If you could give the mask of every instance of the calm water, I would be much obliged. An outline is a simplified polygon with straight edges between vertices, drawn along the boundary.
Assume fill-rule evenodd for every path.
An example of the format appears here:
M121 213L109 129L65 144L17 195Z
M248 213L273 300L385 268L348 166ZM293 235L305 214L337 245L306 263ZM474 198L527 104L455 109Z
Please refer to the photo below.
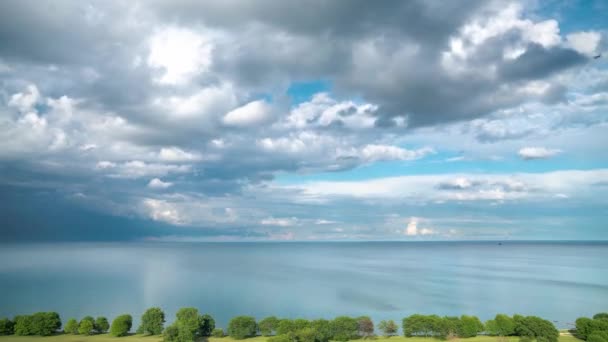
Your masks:
M608 310L608 243L506 243L501 246L491 242L425 243L390 243L219 243L177 244L84 244L0 246L0 317L42 310L57 310L64 318L103 315L111 317L121 313L132 313L138 318L146 307L162 306L172 320L179 306L196 306L203 312L211 313L222 327L233 315L246 314L262 317L273 314L284 317L328 318L343 314L354 315L368 314L375 319L399 319L413 313L436 313L442 315L475 314L484 320L499 312L533 314L555 321L559 327L565 327L577 317Z

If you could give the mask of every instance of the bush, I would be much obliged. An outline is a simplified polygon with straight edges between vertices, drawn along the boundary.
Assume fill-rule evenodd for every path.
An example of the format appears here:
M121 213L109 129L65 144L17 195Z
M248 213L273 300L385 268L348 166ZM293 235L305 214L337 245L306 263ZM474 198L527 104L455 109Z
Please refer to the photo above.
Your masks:
M365 338L367 338L373 336L374 332L374 324L370 317L364 316L357 318L358 327L358 331L359 335Z
M310 327L315 330L316 335L315 336L315 340L318 342L327 342L333 337L332 333L331 322L327 320L323 319L318 319L310 322Z
M123 314L115 318L112 323L110 330L111 335L118 337L126 336L131 329L132 325L132 319L131 315L127 314Z
M211 317L209 314L205 314L199 317L199 335L202 336L211 336L212 333L215 328L215 321L212 316Z
M147 335L158 335L162 333L165 320L165 315L161 308L155 307L147 309L141 318L141 324L139 328L138 327L138 332Z
M32 316L28 315L24 315L20 316L15 316L14 321L14 334L18 336L24 336L33 335L32 322Z
M478 317L472 316L462 315L460 318L460 324L457 333L459 337L468 338L477 336L477 334L483 331L484 327Z
M213 330L211 335L214 337L219 338L225 337L225 335L224 330L220 328L217 328Z
M11 320L7 318L2 318L4 319L0 319L0 335L12 335L14 332L14 324Z
M230 320L227 331L229 335L235 339L243 339L248 337L252 337L256 335L257 329L255 318L250 316L238 316Z
M75 318L70 318L66 323L64 329L64 333L69 334L78 334L79 323L78 322Z
M512 317L502 314L496 314L495 319L487 321L485 325L485 331L489 334L493 336L512 336L515 332L515 323Z
M606 312L601 312L603 313L598 313L593 316L593 319L596 320L608 320L608 313Z
M172 325L167 327L163 332L163 341L168 342L174 342L178 341L179 335L179 328L178 330L176 323Z
M94 329L94 323L87 319L88 320L82 320L79 325L78 329L78 333L84 335L91 335Z
M396 323L392 320L382 320L378 325L379 330L382 331L382 332L385 337L388 337L396 335L398 331L398 327Z
M358 338L358 330L359 326L357 320L353 318L345 316L341 316L335 318L330 324L332 335L332 339L338 341L346 341Z
M273 336L267 339L267 342L293 342L293 338L290 335L286 334L283 334L279 335Z
M59 314L56 312L38 312L32 315L32 332L34 335L45 336L49 336L55 333L60 329L62 324Z
M589 335L587 339L587 342L608 342L608 331L603 331L601 332L594 332Z
M271 336L272 334L277 328L279 321L275 316L271 316L263 319L258 323L259 330L262 335L265 336Z
M100 316L101 317L97 317L95 321L94 328L97 333L106 333L108 330L110 326L108 321L106 317Z

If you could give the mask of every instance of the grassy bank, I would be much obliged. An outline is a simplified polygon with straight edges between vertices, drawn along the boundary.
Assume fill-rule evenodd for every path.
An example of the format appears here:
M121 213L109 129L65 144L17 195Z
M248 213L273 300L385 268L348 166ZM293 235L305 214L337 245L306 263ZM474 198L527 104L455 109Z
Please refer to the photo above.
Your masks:
M104 334L102 335L85 336L79 335L59 335L46 337L34 336L0 336L0 342L78 342L162 342L161 336L150 336L146 337L139 335L135 335L117 338ZM402 336L395 336L390 338L379 337L374 340L359 340L359 341L388 342L432 342L437 340L430 338L424 338L418 337L406 338ZM216 338L210 337L207 342L266 342L266 337L257 337L244 340L235 340L229 337L221 338ZM497 338L488 336L480 336L466 339L458 339L458 342L498 342ZM559 342L580 342L582 341L572 336L559 336ZM519 342L519 337L510 337L507 342Z

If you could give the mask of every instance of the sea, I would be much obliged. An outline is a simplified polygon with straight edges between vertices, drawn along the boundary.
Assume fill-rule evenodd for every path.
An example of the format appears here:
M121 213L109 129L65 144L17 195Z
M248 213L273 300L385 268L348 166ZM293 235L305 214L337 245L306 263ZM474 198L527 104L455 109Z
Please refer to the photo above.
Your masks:
M64 320L91 315L112 318L125 312L134 316L135 325L146 308L156 306L163 308L170 323L179 307L194 307L213 316L219 327L225 327L230 318L239 315L251 315L259 319L271 315L288 318L331 318L341 315L357 316L368 315L375 320L392 319L400 323L402 318L415 313L446 315L476 315L485 321L498 313L536 315L552 321L558 328L571 328L576 318L608 310L608 242L489 241L461 242L275 242L229 243L87 243L0 245L0 318L40 311L58 311Z

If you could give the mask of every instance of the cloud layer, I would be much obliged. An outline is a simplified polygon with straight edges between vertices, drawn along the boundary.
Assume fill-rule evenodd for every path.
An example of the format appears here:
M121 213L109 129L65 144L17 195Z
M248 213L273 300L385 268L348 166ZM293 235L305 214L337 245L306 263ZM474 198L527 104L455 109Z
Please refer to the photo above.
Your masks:
M36 203L36 196L56 192L59 203L87 215L133 220L161 228L146 230L124 227L138 233L111 236L116 239L346 239L489 238L496 231L517 230L521 221L547 220L568 207L573 215L583 215L585 205L602 207L606 187L596 185L607 181L607 161L608 77L605 58L593 59L607 48L606 28L586 27L565 12L559 15L524 1L382 1L310 1L306 7L295 1L175 1L82 3L77 1L54 3L29 0L0 2L0 65L0 186L7 188L6 200ZM23 210L0 209L7 218L0 234L8 240L28 239L17 229L30 219ZM536 208L539 218L527 211L511 225L504 225L508 205ZM489 217L485 229L462 225L459 210L469 215ZM596 228L607 213L600 211L580 236L596 237ZM517 232L522 238L542 236L551 224ZM562 238L572 237L567 228L574 216L558 220ZM99 235L83 229L74 239L99 239Z

